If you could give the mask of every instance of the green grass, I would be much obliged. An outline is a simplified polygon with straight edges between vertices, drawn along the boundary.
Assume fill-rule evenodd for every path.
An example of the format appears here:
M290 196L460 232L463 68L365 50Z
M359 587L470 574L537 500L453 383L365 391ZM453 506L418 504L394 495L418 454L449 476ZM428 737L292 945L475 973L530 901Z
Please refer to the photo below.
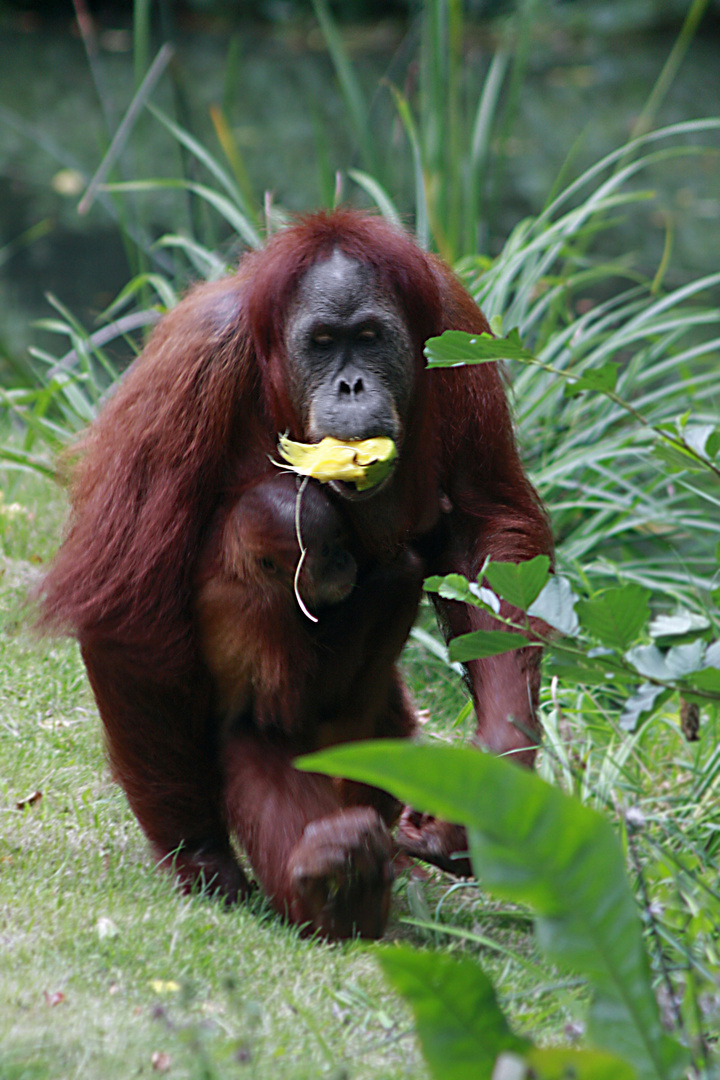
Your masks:
M154 870L139 830L107 768L97 715L75 644L37 643L20 634L6 631L0 674L0 742L1 746L0 933L3 955L0 1002L0 1076L20 1075L33 1064L39 1076L125 1076L148 1070L155 1051L172 1055L172 1075L211 1076L248 1057L247 1075L305 1076L362 1060L358 1076L422 1075L406 1011L384 986L370 953L355 944L339 948L302 940L259 902L229 910L206 898L179 896L169 878ZM2 590L3 615L12 610L22 590L11 583ZM43 797L20 811L16 805L39 790ZM152 988L157 980L179 988Z
M123 1076L152 1071L153 1054L170 1055L172 1076L274 1076L422 1077L426 1076L408 1008L389 991L369 946L304 941L260 900L229 910L203 897L183 897L153 866L142 835L107 767L99 722L77 647L71 642L37 641L26 630L25 596L60 531L65 503L43 478L15 475L4 501L26 509L3 517L0 593L0 935L3 958L0 981L0 1077ZM717 835L717 722L702 724L699 743L687 743L680 734L676 707L632 737L616 730L599 693L562 688L561 705L546 686L542 710L547 742L540 773L613 814L619 806L642 809L647 824L635 842L653 900L664 908L660 921L669 955L691 952L695 969L711 973L718 961L712 844ZM564 1042L581 1025L586 994L579 980L557 976L535 953L528 917L520 910L490 900L473 884L458 886L438 873L419 881L404 871L399 875L388 939L476 955L495 982L501 1002L516 1029L542 1043ZM430 713L425 732L442 739L468 733L468 721L453 727L466 696L456 675L415 641L407 648L403 666L419 706ZM717 1004L705 988L701 1003L706 1028L717 1030ZM674 851L690 861L683 876L671 857L663 871L663 852ZM419 625L432 631L431 611L422 609ZM37 791L43 798L17 809Z

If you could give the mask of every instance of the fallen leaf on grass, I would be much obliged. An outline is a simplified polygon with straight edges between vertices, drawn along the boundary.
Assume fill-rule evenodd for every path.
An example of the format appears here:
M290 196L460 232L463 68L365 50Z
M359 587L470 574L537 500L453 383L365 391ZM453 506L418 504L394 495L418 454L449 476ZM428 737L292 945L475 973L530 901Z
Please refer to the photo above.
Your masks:
M170 1068L172 1063L172 1059L170 1055L164 1052L159 1052L157 1051L152 1054L151 1059L152 1067L155 1071L162 1072L167 1072Z
M118 928L110 918L106 916L101 916L98 920L96 926L97 933L100 940L104 940L118 936L119 932Z
M61 991L51 992L45 991L43 996L47 1005L52 1007L65 1002L66 1000L65 996Z
M17 810L22 810L38 802L42 799L43 795L41 791L37 790L25 798L17 801L15 805Z

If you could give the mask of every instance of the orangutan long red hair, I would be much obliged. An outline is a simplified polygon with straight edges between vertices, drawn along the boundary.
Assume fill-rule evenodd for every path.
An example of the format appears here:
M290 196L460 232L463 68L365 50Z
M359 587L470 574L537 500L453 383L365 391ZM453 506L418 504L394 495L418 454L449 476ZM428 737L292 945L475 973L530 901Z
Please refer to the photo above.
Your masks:
M68 532L42 587L42 622L77 635L105 728L112 767L158 859L170 865L187 887L201 882L234 900L250 887L231 849L230 833L240 840L263 887L279 911L330 936L381 934L387 913L392 852L387 830L398 812L393 800L361 785L339 784L292 769L296 753L353 738L409 735L414 729L413 711L395 665L418 604L421 573L460 572L474 579L486 558L520 561L552 549L546 516L520 462L500 371L492 364L427 372L422 344L447 329L486 332L487 321L447 266L383 220L347 210L309 216L274 236L263 250L246 255L234 276L196 287L160 322L146 348L74 450ZM358 573L347 595L325 606L314 630L292 609L253 637L248 605L228 654L256 674L232 707L223 696L213 641L233 631L226 604L222 635L203 607L202 589L223 593L223 544L238 541L228 523L247 493L270 478L279 433L315 443L327 435L346 441L382 435L393 439L399 451L393 474L366 493L335 481L322 494L339 520ZM482 744L531 764L537 739L538 651L526 649L466 665ZM406 811L397 834L399 846L447 867L466 839L457 827ZM447 638L493 624L489 616L457 602L435 599L440 623ZM315 673L273 698L265 671L293 664L293 657ZM239 574L233 586L237 598L249 587Z

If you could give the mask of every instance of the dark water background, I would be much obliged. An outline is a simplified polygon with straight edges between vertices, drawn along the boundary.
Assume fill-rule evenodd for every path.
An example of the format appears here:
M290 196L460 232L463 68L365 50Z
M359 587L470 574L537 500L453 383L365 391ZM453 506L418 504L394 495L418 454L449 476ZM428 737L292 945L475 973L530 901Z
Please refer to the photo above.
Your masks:
M104 109L100 102L81 40L70 32L70 24L14 17L0 21L0 345L17 354L39 338L31 320L53 315L44 294L51 291L89 324L127 282L129 269L121 237L110 215L97 204L84 219L77 214L78 192L72 189L72 170L91 176L134 92L131 38L127 27L101 26L98 61ZM219 159L223 156L209 120L209 105L222 104L258 194L269 188L276 202L292 210L308 209L322 202L317 156L325 154L332 168L345 169L358 163L333 69L319 33L309 25L229 29L221 23L180 26L176 41L176 83L167 75L152 99L171 112L180 90L193 131ZM639 6L599 4L558 9L537 24L502 191L485 244L492 253L520 218L539 209L572 148L571 176L626 140L675 41L678 24L648 26L632 14ZM656 169L649 178L659 195L652 209L632 213L623 229L623 244L652 275L661 254L669 219L676 230L670 282L717 269L720 261L720 165L716 156L674 161ZM353 59L365 87L376 92L377 138L383 152L406 178L392 193L407 210L407 147L380 81L386 74L404 86L413 44L401 22L387 21L346 29ZM712 19L696 38L658 115L656 125L720 114L720 33ZM179 175L178 146L153 118L144 115L122 157L122 173L126 179ZM187 225L187 200L179 194L138 196L134 204L143 225L155 236ZM479 88L496 44L489 25L467 28L467 78ZM231 244L220 228L216 239Z

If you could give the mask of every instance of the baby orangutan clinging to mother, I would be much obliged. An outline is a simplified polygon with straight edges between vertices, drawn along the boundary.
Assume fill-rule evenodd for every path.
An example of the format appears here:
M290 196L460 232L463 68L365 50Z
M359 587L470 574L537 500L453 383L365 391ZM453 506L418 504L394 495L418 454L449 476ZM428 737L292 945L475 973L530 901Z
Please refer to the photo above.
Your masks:
M225 801L229 827L243 845L263 889L275 907L296 921L331 937L378 936L385 925L390 897L392 847L388 830L400 814L400 804L384 793L367 786L298 773L292 766L292 756L330 743L384 735L407 736L415 729L414 713L393 665L413 621L421 589L421 562L407 549L381 568L366 566L348 550L349 536L336 507L314 481L299 483L287 473L259 481L244 492L228 513L220 512L199 563L195 598L200 649L215 682L214 709L219 719L226 773ZM387 620L381 604L387 604L395 618Z
M252 707L259 727L279 725L288 731L297 725L305 694L304 684L311 673L317 678L318 656L309 628L320 619L312 613L347 599L357 582L357 562L347 547L348 536L337 510L314 482L299 491L299 481L289 474L275 474L252 485L232 506L229 513L221 509L213 523L196 573L195 598L201 652L215 683L215 705L221 717L237 717Z

